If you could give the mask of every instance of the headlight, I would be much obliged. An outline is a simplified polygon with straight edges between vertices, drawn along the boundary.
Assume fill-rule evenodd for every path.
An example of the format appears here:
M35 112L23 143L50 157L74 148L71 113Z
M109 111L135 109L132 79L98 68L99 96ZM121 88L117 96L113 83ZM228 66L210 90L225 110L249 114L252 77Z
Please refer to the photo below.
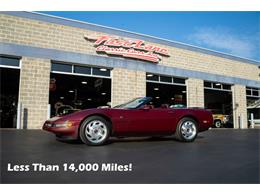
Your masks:
M70 121L66 121L63 123L55 123L54 122L53 127L69 127L73 126L73 123Z
M228 122L229 120L229 116L228 115L223 117L225 118L224 119L223 118L224 122Z

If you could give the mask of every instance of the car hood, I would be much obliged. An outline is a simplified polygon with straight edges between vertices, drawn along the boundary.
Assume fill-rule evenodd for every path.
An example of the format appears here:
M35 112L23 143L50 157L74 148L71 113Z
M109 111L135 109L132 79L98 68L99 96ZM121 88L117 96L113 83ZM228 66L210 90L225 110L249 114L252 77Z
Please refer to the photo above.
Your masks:
M81 119L86 117L87 115L103 113L109 112L110 108L93 108L91 109L86 109L69 114L61 116L57 116L50 119L48 121L52 122L56 121L73 120L81 120Z

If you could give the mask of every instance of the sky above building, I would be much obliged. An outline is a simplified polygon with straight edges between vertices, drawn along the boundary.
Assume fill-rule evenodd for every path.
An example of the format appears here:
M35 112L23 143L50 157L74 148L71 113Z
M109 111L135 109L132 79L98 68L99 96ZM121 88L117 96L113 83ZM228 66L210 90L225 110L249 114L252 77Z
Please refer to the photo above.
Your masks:
M73 19L97 24L121 29L125 30L149 35L184 43L217 51L241 57L260 61L260 12L164 12L160 11L152 12L110 12L106 11L98 12L70 12L63 12L65 11L57 12L50 11L42 13Z

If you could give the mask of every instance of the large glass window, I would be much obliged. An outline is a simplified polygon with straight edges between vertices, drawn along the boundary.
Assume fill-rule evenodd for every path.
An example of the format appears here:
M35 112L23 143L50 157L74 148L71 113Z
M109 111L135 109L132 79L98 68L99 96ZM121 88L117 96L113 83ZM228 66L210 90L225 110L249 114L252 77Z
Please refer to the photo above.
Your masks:
M210 82L204 82L204 87L211 88L212 88L212 83Z
M259 91L257 90L253 90L252 93L253 96L259 96Z
M163 106L175 108L182 108L187 106L186 103L186 86L175 85L171 85L160 83L147 82L146 85L146 91L147 97L151 97L153 98L152 102L151 102L154 107L161 107Z
M60 74L56 73L51 73L50 84L50 94L49 101L51 105L51 115L54 116L66 114L84 109L90 108L94 108L98 107L103 106L109 107L111 102L111 79L105 78L99 78L83 76L73 75Z
M52 72L56 72L63 73L61 72L68 73L76 74L83 75L81 74L88 75L99 76L106 77L110 77L110 74L111 70L106 68L98 67L94 67L83 65L79 65L71 64L56 62L52 62L51 70Z
M153 99L150 103L155 107L164 107L181 108L186 107L186 92L185 79L181 78L163 75L158 75L151 73L147 73L146 76L146 91L147 97L152 97Z
M231 90L231 85L229 85L223 84L222 87L222 89L229 90Z
M147 73L146 75L146 79L152 81L159 81L159 75L155 75L151 73Z
M185 84L185 79L183 78L168 76L162 75L158 75L151 73L147 73L146 76L146 80L149 81L156 81L160 83L178 84L186 85Z
M163 82L172 83L172 77L166 76L160 76L160 81Z
M105 68L93 68L93 75L104 76L105 76L109 77L110 75L110 70Z
M91 73L91 68L89 67L78 66L74 66L74 73L85 74L86 74L90 75Z
M0 54L0 65L6 66L19 67L20 62L19 58L12 57L2 56Z
M185 84L185 79L181 78L178 78L174 77L173 80L174 83L179 84Z
M224 90L231 91L231 85L223 83L215 82L204 81L204 87L210 89Z
M18 57L0 55L0 128L16 128L17 114L17 109L18 99L19 89L20 69L19 71L20 65L20 58Z
M16 128L17 114L17 106L18 100L19 86L20 70L18 69L8 68L4 68L0 67L0 128Z
M51 71L67 72L70 72L71 74L72 70L72 65L67 64L53 63L52 64Z
M222 83L205 81L204 84L204 96L205 108L210 110L213 114L213 118L215 128L226 127L233 127L233 113L232 96L231 85Z
M248 97L260 97L260 89L256 88L252 88L248 87L246 89L246 93Z
M51 116L63 115L78 111L83 109L101 107L111 107L111 88L110 69L102 68L98 68L82 65L64 64L56 63L52 63L52 71L50 81L50 94L49 101L51 105ZM62 72L67 73L71 74L62 74Z
M248 126L251 126L252 122L251 120L251 116L253 116L254 120L254 127L256 128L260 128L260 89L248 87L246 89L247 99L247 103L248 121Z

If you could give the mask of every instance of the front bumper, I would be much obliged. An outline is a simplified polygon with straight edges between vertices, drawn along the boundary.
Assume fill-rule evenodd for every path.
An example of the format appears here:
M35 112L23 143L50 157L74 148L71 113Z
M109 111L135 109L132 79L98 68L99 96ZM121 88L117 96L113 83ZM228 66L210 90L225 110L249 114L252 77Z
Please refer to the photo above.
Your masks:
M42 129L46 131L54 133L57 137L65 137L63 138L69 137L70 139L74 138L76 139L78 138L78 134L79 122L77 121L70 121L71 123L70 125L66 125L64 121L64 123L58 123L51 121L46 121L43 126ZM65 125L60 125L63 124Z

